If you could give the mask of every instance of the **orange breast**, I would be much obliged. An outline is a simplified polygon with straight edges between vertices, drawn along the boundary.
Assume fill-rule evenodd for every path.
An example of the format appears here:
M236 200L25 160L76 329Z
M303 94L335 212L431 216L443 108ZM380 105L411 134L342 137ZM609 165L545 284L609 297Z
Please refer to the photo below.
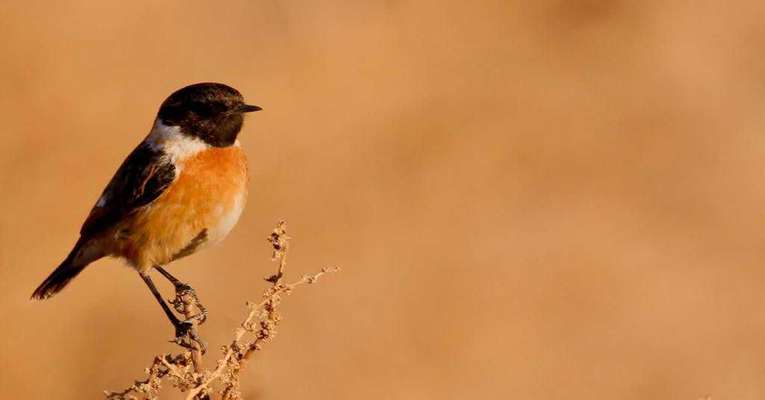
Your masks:
M115 255L121 256L140 271L145 271L154 266L166 264L205 229L208 242L216 242L224 238L237 221L246 201L247 191L247 171L246 158L239 145L223 148L210 148L178 163L181 172L172 185L156 200L148 207L135 215L120 228L127 234L119 239Z

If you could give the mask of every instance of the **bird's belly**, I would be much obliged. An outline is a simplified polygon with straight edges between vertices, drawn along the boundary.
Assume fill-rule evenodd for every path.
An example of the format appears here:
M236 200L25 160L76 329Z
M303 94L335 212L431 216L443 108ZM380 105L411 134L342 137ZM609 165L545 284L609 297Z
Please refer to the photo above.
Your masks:
M207 236L207 242L212 244L217 243L224 239L231 231L238 221L244 208L246 200L246 192L242 191L226 206L219 204L214 207L214 211L209 220L206 236Z
M246 158L238 147L209 149L184 163L177 179L159 198L136 215L124 229L127 234L117 255L126 258L129 263L142 272L156 265L164 265L174 260L191 254L207 246L221 241L230 233L240 217L246 202L247 188Z

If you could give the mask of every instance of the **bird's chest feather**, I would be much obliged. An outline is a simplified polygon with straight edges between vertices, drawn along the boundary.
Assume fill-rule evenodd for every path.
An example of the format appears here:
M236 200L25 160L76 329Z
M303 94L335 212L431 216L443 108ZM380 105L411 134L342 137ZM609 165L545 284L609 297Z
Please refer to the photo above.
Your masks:
M193 225L202 224L206 230L207 241L213 243L223 239L232 229L242 213L247 198L247 172L246 159L240 147L234 146L225 148L211 148L179 163L181 171L177 181L167 193L167 202L185 206L187 213L182 219Z
M246 158L239 145L222 148L210 148L177 162L176 167L179 172L175 181L158 199L133 219L130 230L141 237L133 237L141 241L141 254L137 254L133 263L143 267L147 264L163 264L192 253L205 245L218 242L227 236L239 219L247 199L247 171Z

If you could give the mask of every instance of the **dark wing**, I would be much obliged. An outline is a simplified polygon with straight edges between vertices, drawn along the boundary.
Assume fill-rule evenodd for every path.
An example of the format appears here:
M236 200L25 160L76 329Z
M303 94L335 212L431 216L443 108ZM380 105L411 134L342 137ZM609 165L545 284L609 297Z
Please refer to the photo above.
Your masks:
M175 177L175 168L171 161L167 160L162 151L157 149L152 149L149 145L142 143L127 157L104 190L101 196L81 228L81 236L88 236L100 233L112 227L124 218L138 209L149 204L162 194L173 181Z

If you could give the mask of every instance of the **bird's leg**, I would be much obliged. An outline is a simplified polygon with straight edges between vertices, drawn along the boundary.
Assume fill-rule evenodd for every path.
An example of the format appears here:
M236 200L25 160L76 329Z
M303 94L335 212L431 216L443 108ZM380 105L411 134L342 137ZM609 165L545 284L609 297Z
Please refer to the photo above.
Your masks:
M190 321L181 321L171 310L164 300L148 274L140 273L141 277L144 281L162 308L168 318L175 328L176 332L176 338L175 342L180 345L187 348L192 348L190 342L183 339L187 336L193 336L189 334L193 325ZM198 338L190 337L190 339L199 342L201 345L201 342Z
M185 299L187 295L191 299L191 303L199 310L199 313L188 318L187 321L196 321L200 324L205 323L207 316L207 309L201 303L194 289L189 285L182 282L160 266L155 266L156 269L167 279L174 285L176 292L176 298L171 302L176 310L181 313L184 313L185 309Z

